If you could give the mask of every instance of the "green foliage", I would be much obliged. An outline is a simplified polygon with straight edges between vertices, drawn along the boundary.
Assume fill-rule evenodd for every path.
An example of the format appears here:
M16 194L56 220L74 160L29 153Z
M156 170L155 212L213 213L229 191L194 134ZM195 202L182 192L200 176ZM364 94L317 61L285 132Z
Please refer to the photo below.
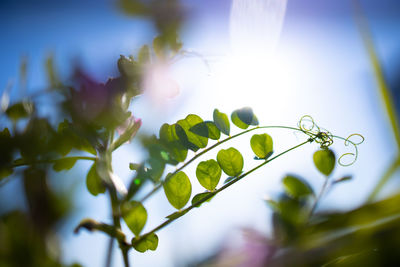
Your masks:
M147 219L147 212L142 203L135 201L129 201L131 202L127 202L123 203L122 208L121 206L122 217L129 228L135 235L135 236L139 236L146 223Z
M166 194L168 200L172 206L179 210L184 207L189 200L191 195L192 188L191 183L187 175L183 172L179 172L175 174L167 176L166 180L163 185L165 194Z
M106 189L103 182L102 181L101 177L98 175L97 170L97 163L95 162L91 167L87 175L86 180L86 185L89 192L90 193L95 196L99 195L97 194L105 193Z
M312 187L308 184L308 182L301 178L290 175L289 175L284 178L283 178L282 182L285 190L287 194L294 198L297 198L306 197L314 194Z
M218 163L224 172L225 173L230 176L236 176L240 175L243 169L244 162L243 157L240 152L236 149L232 147L225 150L223 149L219 151L217 155L217 159Z
M149 250L155 251L157 249L158 245L158 237L156 234L152 233L141 237L139 241L136 241L134 237L134 239L132 239L133 248L139 252L143 253Z
M323 149L315 152L313 156L313 160L316 167L320 172L326 176L329 176L332 172L335 166L336 160L335 154L334 154L332 150L328 149Z
M265 159L269 157L273 152L273 142L272 137L265 133L263 134L257 134L253 135L250 141L251 147L253 151L256 155L258 158Z
M215 140L218 140L220 137L220 131L217 127L214 122L210 121L205 121L203 122L198 124L189 129L191 130L190 131L200 136L208 138Z
M193 114L189 114L185 119L181 120L179 120L175 126L176 135L180 138L179 139L183 146L187 148L196 152L198 149L206 147L208 143L208 138L196 134L189 130L193 127L198 124L203 122L203 120L198 116Z
M196 176L199 182L202 186L208 190L212 191L215 189L219 182L221 175L222 172L220 167L216 160L211 159L209 160L200 162L197 167L196 172Z
M219 112L219 110L218 109L214 109L213 115L213 119L216 126L220 131L226 135L230 135L230 123L228 117L225 113Z
M246 129L251 125L258 125L259 123L257 118L254 114L251 108L247 107L233 111L231 117L232 122L238 127L242 129Z

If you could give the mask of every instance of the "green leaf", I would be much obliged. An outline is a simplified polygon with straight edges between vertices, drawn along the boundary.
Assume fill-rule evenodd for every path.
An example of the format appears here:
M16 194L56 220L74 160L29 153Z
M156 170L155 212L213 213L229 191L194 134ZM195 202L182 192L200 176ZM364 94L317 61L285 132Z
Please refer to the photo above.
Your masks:
M103 183L100 176L98 175L97 170L97 163L94 163L90 169L87 175L86 181L86 185L88 190L92 195L96 196L101 193L105 193L106 189L106 188Z
M304 196L314 195L314 193L311 186L304 180L300 178L289 175L282 180L284 187L284 188L288 195L289 195L295 198L306 197Z
M33 103L29 102L20 102L8 107L8 108L5 112L10 119L14 121L16 121L20 119L29 117L29 115L33 113L34 107Z
M225 150L223 149L219 151L217 155L217 159L218 163L222 169L227 175L232 176L238 176L242 171L244 162L241 153L236 149L232 147L230 148Z
M132 201L123 203L121 208L122 216L125 222L129 228L135 235L135 236L139 236L146 223L147 219L147 212L142 203L136 201Z
M164 171L165 167L165 162L153 157L147 161L150 166L150 170L148 172L151 178L154 182L158 183Z
M202 186L208 190L212 191L215 189L219 182L222 173L221 169L219 165L215 160L211 159L209 160L200 162L197 167L196 170L196 176L199 182Z
M158 245L158 237L156 234L152 233L141 237L140 241L138 241L134 238L132 239L132 243L135 250L142 253L147 252L145 251L150 250L154 251L157 249Z
M191 195L192 187L189 179L187 175L183 172L179 172L174 175L168 175L165 182L163 185L164 191L170 204L178 210L184 207L189 200Z
M335 166L336 160L335 155L332 150L328 149L323 149L315 152L313 156L313 160L316 167L321 173L327 176L329 176L332 172Z
M200 123L190 128L190 131L194 133L203 137L209 138L214 140L218 140L220 137L220 131L212 121L207 121Z
M238 127L242 129L246 129L251 125L258 125L259 123L257 118L254 114L251 108L247 107L244 107L244 108L236 110L231 114L231 119L234 124Z
M177 211L165 217L168 218L166 219L174 220L184 215L188 212L190 211L188 210L184 210L180 211Z
M211 192L203 192L205 193L200 193L194 196L191 202L193 206L194 204L195 206L196 207L200 207L204 202L200 204L195 205L198 202L211 195L214 195L205 201L208 202L212 199L215 194Z
M216 126L222 133L229 136L230 132L230 125L228 117L225 113L219 112L218 108L217 110L216 108L213 113L213 119Z
M161 126L159 134L160 138L160 139L166 147L167 148L170 155L173 159L179 162L184 162L187 156L187 148L184 147L179 140L179 138L176 133L175 129L175 125L170 125L166 123Z
M257 134L253 135L250 141L251 147L256 156L263 159L267 158L268 156L272 154L273 150L273 141L270 135L269 135L265 133L263 134Z
M75 164L77 160L77 158L64 158L56 160L53 166L53 170L57 171L58 172L64 170L68 170L72 168Z
M198 116L193 114L189 114L185 119L181 120L178 121L175 126L175 131L183 145L188 148L196 152L199 148L203 148L207 146L208 142L208 138L206 137L200 136L190 131L190 127L191 128L196 125L203 122L203 120Z

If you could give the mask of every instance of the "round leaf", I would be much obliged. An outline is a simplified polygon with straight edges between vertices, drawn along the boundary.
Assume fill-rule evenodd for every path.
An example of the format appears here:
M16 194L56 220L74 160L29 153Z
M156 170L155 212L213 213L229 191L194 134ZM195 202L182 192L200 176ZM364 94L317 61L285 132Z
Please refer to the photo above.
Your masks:
M175 126L175 130L177 135L179 138L183 143L183 145L194 151L198 151L198 148L203 148L207 146L208 142L208 138L196 134L190 131L191 128L196 125L203 122L203 120L198 116L193 114L189 114L185 119L181 120L179 120Z
M177 209L183 208L190 199L192 187L189 179L187 175L183 172L179 172L174 175L167 176L165 183L163 185L164 191L170 204Z
M208 198L208 199L205 201L208 202L213 198L215 194L211 192L203 192L205 193L200 193L196 195L193 197L191 202L193 206L194 204L195 206L196 207L200 207L204 202L200 204L195 205L198 202L204 200L204 198ZM211 196L212 194L212 197L209 196ZM207 197L211 197L209 198Z
M229 135L230 133L230 125L228 117L225 113L219 112L218 108L217 110L216 108L213 113L213 119L216 126L220 131L226 135Z
M53 169L58 172L64 170L68 170L72 168L75 164L77 160L77 158L64 158L56 160L53 166Z
M263 134L257 134L253 135L250 141L251 147L256 156L263 159L268 157L273 151L273 141L270 135L269 135L265 133Z
M131 201L129 202L125 202L122 206L121 208L122 216L125 222L129 228L135 235L135 236L139 236L147 220L147 212L143 205L139 202L135 201Z
M258 125L259 123L257 118L254 114L252 109L249 107L245 107L234 111L231 115L231 119L234 124L238 127L242 129L247 129L249 125Z
M102 182L101 177L98 175L97 170L97 165L95 162L90 169L87 175L86 181L86 185L88 190L92 195L96 196L101 193L105 193L106 189L103 183Z
M221 169L219 165L215 160L211 159L207 161L203 161L198 164L196 171L196 176L201 185L206 189L211 191L215 189L219 182L222 173Z
M224 149L220 150L217 155L217 159L218 163L224 172L225 173L230 176L238 176L242 171L244 162L241 153L236 149L234 148L230 148L225 150Z
M316 167L320 172L327 176L329 176L332 172L335 166L336 160L335 155L332 150L328 149L323 149L315 152L313 156L313 160Z
M290 195L295 198L305 197L306 196L314 194L314 193L310 185L304 180L300 178L292 176L286 176L283 180L282 182L284 186L285 191Z

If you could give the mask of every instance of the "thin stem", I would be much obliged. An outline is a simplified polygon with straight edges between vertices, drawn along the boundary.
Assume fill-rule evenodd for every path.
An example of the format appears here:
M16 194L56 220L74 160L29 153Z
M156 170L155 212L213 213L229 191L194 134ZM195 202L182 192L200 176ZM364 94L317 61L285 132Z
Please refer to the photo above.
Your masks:
M260 129L274 128L285 129L293 130L297 131L304 132L304 131L298 128L285 126L258 126L241 132L235 135L231 136L228 137L203 150L181 166L181 167L175 170L171 175L173 175L184 169L187 166L201 156L206 153L218 146L230 140L245 134L252 131ZM140 202L144 202L145 201L162 187L163 183L163 181L157 185L148 193L140 200Z
M194 208L200 205L211 198L245 177L263 166L272 161L283 155L312 141L312 139L301 143L275 156L268 160L267 160L248 171L242 174L235 179L228 183L227 183L218 189L212 192L200 200L185 209L182 210L181 213L185 214ZM169 219L158 226L154 228L154 229L138 238L136 242L139 242L143 237L156 232L160 230L179 218L180 217L176 218L173 218Z
M111 237L110 236L108 245L107 250L106 259L105 263L105 267L111 267L112 258L114 245L114 239L115 238Z
M89 160L96 161L97 159L97 157L79 156L70 156L72 157L67 157L56 159L50 159L40 160L33 162L23 162L23 161L15 163L12 166L12 168L17 167L31 165L35 164L48 163L54 163L58 161L59 160L73 159L78 160Z
M322 187L310 211L309 217L310 216L312 216L316 209L322 197L328 186L328 181L329 181L328 177L326 177Z

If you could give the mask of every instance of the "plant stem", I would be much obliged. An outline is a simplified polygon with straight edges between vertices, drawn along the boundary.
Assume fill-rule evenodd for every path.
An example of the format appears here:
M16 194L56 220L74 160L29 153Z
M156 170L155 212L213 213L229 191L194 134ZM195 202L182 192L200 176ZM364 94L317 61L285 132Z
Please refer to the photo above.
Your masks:
M309 140L306 141L301 143L275 156L268 160L267 160L248 171L242 174L235 179L219 188L195 203L185 209L181 210L182 213L185 214L194 208L200 205L211 198L245 177L260 168L268 163L289 152L306 144L312 142ZM173 218L169 219L158 226L154 228L154 229L138 238L136 242L139 242L143 236L145 236L156 232L160 230L179 218L180 217L176 218Z
M328 177L325 177L325 180L321 189L310 211L309 217L310 216L312 216L316 209L319 203L319 202L328 186L328 181L329 181Z
M298 128L285 126L258 126L241 132L235 135L227 137L227 138L222 140L203 150L188 161L185 163L171 174L172 175L173 175L184 169L187 166L195 160L204 154L208 152L218 146L230 140L245 134L252 131L260 129L276 128L281 129L286 129L304 132L304 131ZM157 185L148 193L140 200L140 202L144 202L145 201L162 187L163 183L163 181Z
M105 263L105 267L111 267L112 258L114 243L114 239L115 238L111 237L110 236L108 245L107 250L106 259Z

